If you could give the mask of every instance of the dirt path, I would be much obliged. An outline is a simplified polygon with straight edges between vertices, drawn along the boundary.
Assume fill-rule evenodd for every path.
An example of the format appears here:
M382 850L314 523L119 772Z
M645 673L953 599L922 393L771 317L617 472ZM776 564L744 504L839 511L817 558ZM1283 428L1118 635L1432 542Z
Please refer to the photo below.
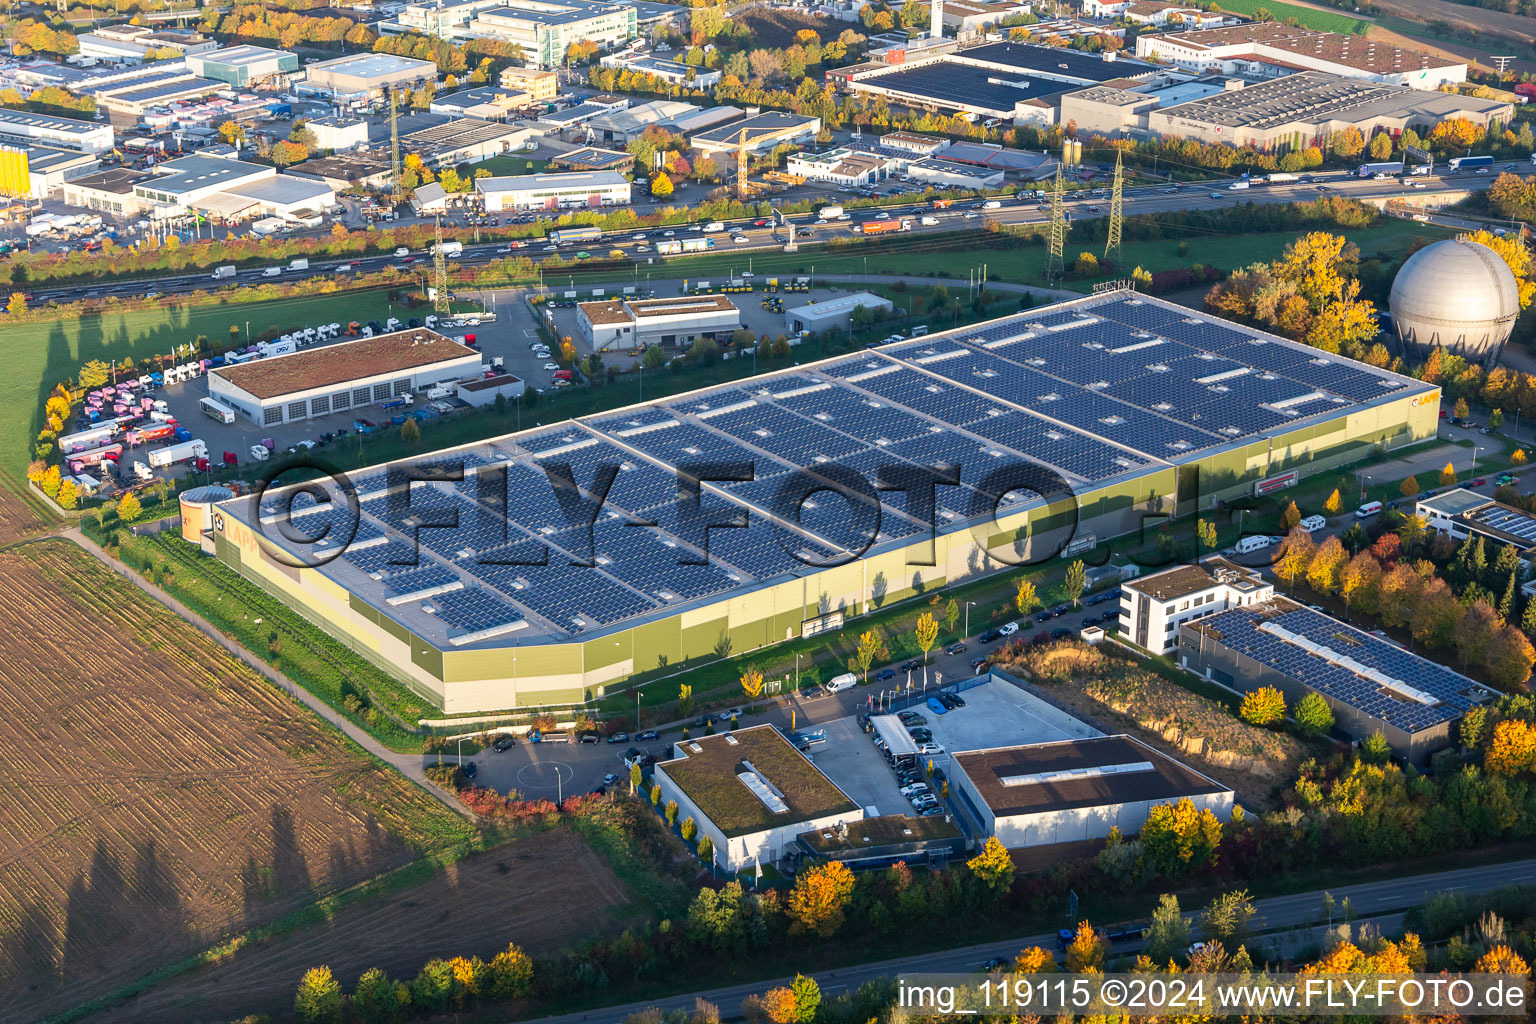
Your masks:
M350 990L362 972L375 966L408 981L431 957L476 956L489 960L513 941L532 953L553 951L620 923L617 908L630 900L629 892L601 857L569 829L530 837L459 863L420 886L346 910L324 924L243 951L229 960L167 982L110 1011L113 1022L151 1022L230 1019L253 1011L281 1012L291 1006L293 988L304 971L318 964L329 965L346 990Z

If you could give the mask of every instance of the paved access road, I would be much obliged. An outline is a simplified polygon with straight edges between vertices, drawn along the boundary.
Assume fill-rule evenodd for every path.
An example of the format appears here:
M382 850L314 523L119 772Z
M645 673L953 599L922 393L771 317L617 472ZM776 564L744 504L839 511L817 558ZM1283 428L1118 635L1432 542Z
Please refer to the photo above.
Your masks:
M1439 193L1486 189L1503 165L1485 174L1467 173L1418 176L1406 187L1395 178L1384 181L1361 179L1348 172L1322 172L1304 176L1304 181L1231 190L1232 179L1191 184L1143 186L1125 189L1125 213L1134 214L1215 208L1244 203L1293 203L1332 193L1369 201L1408 197L1422 201ZM912 230L901 237L917 241L925 234L948 233L982 226L987 218L1006 225L1043 223L1050 219L1038 200L1007 197L996 210L981 210L982 199L960 201L945 210L931 211L929 202L859 211L849 220L820 224L814 215L795 215L789 219L816 232L813 238L801 238L807 244L861 237L851 229L881 214L912 219ZM556 246L540 238L516 249L506 241L467 245L453 261L469 267L519 253L539 263L557 256L567 261L582 251L603 259L616 249L623 259L664 265L664 258L655 256L654 247L670 231L675 238L699 237L698 225L613 232L602 238ZM71 301L93 297L142 295L147 290L170 294L214 287L208 270L190 274L67 286L34 292L34 302ZM242 268L233 283L284 282L352 273L376 272L390 265L429 274L431 258L417 252L399 258L389 254L328 260L311 256L308 270L265 280L261 267ZM750 219L727 224L728 230L713 234L714 253L780 251L786 236L771 225L755 226ZM1067 212L1073 220L1107 215L1108 198L1084 188L1068 194ZM924 227L917 219L926 214L938 222Z
M1513 884L1536 884L1536 858L1521 861L1369 882L1328 890L1339 904L1348 898L1356 918L1377 917L1384 925L1401 923L1399 912L1418 905L1437 892L1481 892ZM825 998L834 996L876 978L904 973L961 973L977 971L993 957L1011 957L1024 948L1037 945L1055 949L1055 931L956 949L914 955L829 971L812 972ZM730 1015L746 996L791 983L791 978L778 978L539 1019L542 1024L616 1024L631 1014L652 1006L665 1010L692 1010L697 997L720 1006L723 1015ZM1314 927L1321 921L1323 890L1258 900L1254 930L1276 930ZM1114 952L1135 952L1137 944L1126 944ZM1249 944L1258 949L1262 941Z

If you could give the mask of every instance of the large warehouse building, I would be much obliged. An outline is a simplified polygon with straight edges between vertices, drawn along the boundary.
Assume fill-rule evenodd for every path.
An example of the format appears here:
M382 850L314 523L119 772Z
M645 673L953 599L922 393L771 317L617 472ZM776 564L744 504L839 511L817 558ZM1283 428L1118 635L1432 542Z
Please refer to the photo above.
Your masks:
M613 171L591 171L509 176L495 176L475 179L475 187L487 211L534 209L554 210L573 207L594 207L629 204L631 196L631 183L623 174Z
M186 65L191 72L203 78L219 81L236 88L244 88L297 72L299 68L299 58L291 52L252 45L239 45L186 56Z
M309 419L348 409L362 409L402 395L410 395L438 383L480 376L481 358L478 353L435 332L421 329L393 333L212 370L208 375L210 396L258 425L269 426Z
M403 86L414 86L437 81L438 69L434 62L382 53L359 53L309 64L305 70L306 79L298 91L328 96L343 102L361 102L381 97L385 89Z
M1338 728L1358 741L1380 731L1398 756L1420 765L1433 753L1456 742L1455 725L1471 707L1494 700L1496 694L1482 684L1376 636L1282 597L1275 597L1267 602L1239 607L1180 625L1177 657L1182 666L1229 689L1249 691L1268 686L1282 690L1290 707L1310 692L1323 696L1333 712Z
M1436 433L1440 389L1147 296L1119 290L1047 306L988 322L432 454L436 467L462 464L464 480L416 486L404 509L382 466L354 473L361 518L334 504L307 510L281 535L242 499L221 506L214 543L220 559L452 713L582 702L663 668L672 673L726 645L746 653L910 597L1051 554L1075 536L1106 540L1141 528L1146 512L1188 515L1288 472L1320 472ZM837 465L871 481L883 466L912 475L938 462L960 464L960 486L936 486L935 537L895 491L796 500ZM744 514L746 529L709 529L678 512L678 467L703 463L752 465L750 481L702 483L699 504L713 522ZM568 517L549 476L587 483L606 466L616 469L611 489L591 529ZM289 539L297 527L312 537L334 526L320 547ZM391 564L409 555L419 537L419 567ZM454 514L457 528L432 528Z
M107 122L91 122L43 114L12 110L0 110L0 143L15 145L41 145L59 149L91 153L101 153L111 150L114 145L113 127Z
M968 805L987 835L996 836L1008 849L1100 839L1117 827L1124 836L1140 832L1154 806L1189 799L1198 809L1209 810L1224 822L1231 817L1234 791L1129 736L1117 735L963 752L952 756L950 778L957 796Z

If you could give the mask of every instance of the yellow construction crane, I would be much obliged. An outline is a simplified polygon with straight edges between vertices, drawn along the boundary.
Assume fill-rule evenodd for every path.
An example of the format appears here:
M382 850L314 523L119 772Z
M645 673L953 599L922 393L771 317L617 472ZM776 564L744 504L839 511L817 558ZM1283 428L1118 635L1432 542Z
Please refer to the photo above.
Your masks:
M737 168L736 185L738 196L743 199L750 197L751 188L748 178L748 158L752 142L785 134L786 129L782 127L771 127L753 128L745 125L735 133Z

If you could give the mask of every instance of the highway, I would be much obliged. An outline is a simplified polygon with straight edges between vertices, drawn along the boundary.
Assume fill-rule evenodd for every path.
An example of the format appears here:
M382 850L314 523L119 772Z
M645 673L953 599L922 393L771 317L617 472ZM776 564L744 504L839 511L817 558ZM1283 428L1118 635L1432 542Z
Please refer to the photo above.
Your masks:
M1326 172L1302 176L1303 181L1273 185L1257 184L1235 191L1233 179L1195 184L1160 184L1124 189L1124 211L1129 216L1192 210L1213 210L1240 204L1292 203L1334 194L1363 200L1414 199L1422 201L1439 194L1487 188L1500 168L1490 172L1418 176L1406 187L1395 178L1384 180L1361 179L1348 172ZM929 202L850 211L850 219L821 223L814 213L790 216L798 231L809 228L812 234L796 237L801 246L861 237L852 229L878 217L911 220L911 229L896 236L919 249L925 237L981 228L988 218L1006 226L1049 223L1048 202L1034 198L1001 197L999 209L981 210L984 199L961 200L946 209L932 210ZM463 253L452 261L469 267L518 254L539 263L557 257L567 261L583 252L596 259L606 259L616 250L625 262L665 261L654 250L663 240L701 237L702 223L616 231L597 239L555 245L543 239L464 244ZM88 298L141 295L147 291L170 294L223 287L230 281L215 282L207 270L188 274L110 282L74 284L34 291L33 304L51 301L68 302ZM431 257L415 251L406 258L385 254L333 259L309 258L309 270L266 279L260 266L241 268L235 280L238 284L280 283L339 274L377 272L393 264L411 272L429 273ZM714 243L713 254L737 252L748 254L782 250L786 237L782 229L745 220L727 223L726 230L708 236ZM1068 191L1065 207L1071 222L1108 216L1107 188ZM937 222L928 226L919 222L925 215Z
M1329 890L1338 905L1349 899L1355 919L1374 918L1385 928L1400 927L1401 912L1423 903L1436 892L1481 892L1508 885L1536 883L1536 858L1512 862L1343 886ZM1055 931L955 949L919 954L828 971L812 971L825 1000L876 978L907 973L963 973L979 971L993 957L1011 957L1030 945L1055 950ZM614 1024L647 1007L691 1012L698 997L718 1005L724 1018L731 1019L746 996L791 983L792 978L776 978L538 1019L543 1024ZM1254 901L1257 914L1251 930L1256 933L1314 928L1322 922L1322 890ZM1248 942L1256 962L1272 944L1263 938ZM1125 943L1114 947L1115 955L1137 951L1139 943Z

